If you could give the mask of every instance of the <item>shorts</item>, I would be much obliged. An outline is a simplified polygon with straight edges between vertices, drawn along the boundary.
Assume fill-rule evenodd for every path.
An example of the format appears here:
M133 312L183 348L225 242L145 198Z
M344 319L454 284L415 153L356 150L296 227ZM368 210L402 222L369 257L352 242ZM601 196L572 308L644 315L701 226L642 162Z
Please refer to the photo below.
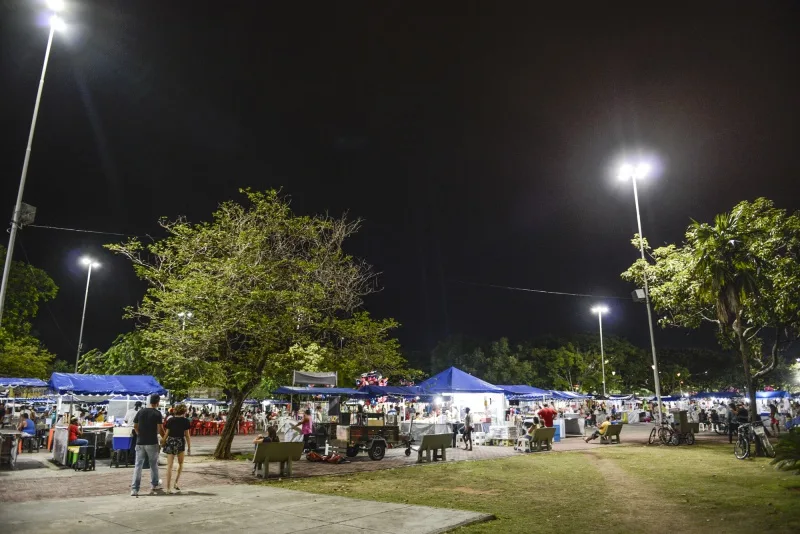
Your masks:
M166 441L164 445L163 450L166 454L171 455L176 455L185 452L186 448L186 442L184 437L167 437Z
M771 424L774 425L779 425L779 422L777 418L775 417L771 417Z

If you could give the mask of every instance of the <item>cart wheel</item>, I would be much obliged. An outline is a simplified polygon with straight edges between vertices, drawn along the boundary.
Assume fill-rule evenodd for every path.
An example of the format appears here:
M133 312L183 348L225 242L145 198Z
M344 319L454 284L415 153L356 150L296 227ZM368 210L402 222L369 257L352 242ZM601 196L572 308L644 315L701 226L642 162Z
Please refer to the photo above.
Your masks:
M381 442L375 442L371 448L368 453L371 460L378 461L384 458L385 452L385 445Z
M689 445L693 445L695 442L695 437L693 433L689 433L686 437L686 443Z
M351 458L356 457L359 451L358 447L356 446L348 446L346 449L346 456Z
M680 444L680 434L676 432L676 433L673 434L670 441L671 444L676 446Z
M412 449L408 448L406 449L405 450L405 454L408 458L411 454L411 450Z

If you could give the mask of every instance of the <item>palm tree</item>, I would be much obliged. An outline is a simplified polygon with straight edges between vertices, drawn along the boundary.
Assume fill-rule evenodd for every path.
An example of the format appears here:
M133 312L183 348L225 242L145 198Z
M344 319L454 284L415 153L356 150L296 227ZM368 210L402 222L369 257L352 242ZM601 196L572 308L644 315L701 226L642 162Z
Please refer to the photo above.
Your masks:
M747 218L743 216L743 207L738 206L734 211L717 215L713 224L693 222L687 234L687 243L691 248L693 256L693 278L698 281L697 291L701 300L714 306L717 319L721 332L733 334L741 355L745 379L750 399L750 420L756 420L755 408L756 404L750 362L750 349L747 337L748 331L745 314L745 302L759 298L758 281L761 260L753 253L751 245L755 239L763 238L763 230L749 226Z

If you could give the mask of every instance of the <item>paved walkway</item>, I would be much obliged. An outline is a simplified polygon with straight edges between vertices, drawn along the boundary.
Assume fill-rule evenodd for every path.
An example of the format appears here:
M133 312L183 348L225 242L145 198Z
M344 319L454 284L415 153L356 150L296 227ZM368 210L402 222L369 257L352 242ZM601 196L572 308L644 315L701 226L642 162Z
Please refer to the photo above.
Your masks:
M350 534L374 532L397 534L446 532L457 527L491 519L489 515L466 511L359 500L337 496L317 495L265 486L208 486L194 489L179 495L162 494L135 498L124 495L58 500L46 503L0 504L3 532L45 533L54 532L61 534L95 532L147 532L184 531L193 533L267 531L273 534L300 533Z

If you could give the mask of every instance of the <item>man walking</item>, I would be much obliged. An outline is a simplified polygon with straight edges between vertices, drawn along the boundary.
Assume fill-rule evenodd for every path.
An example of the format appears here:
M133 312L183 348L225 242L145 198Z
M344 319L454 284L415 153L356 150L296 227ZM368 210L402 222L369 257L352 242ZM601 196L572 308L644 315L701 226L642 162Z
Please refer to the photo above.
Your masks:
M137 438L135 466L131 488L131 496L138 497L143 467L146 458L149 462L151 474L151 486L150 495L162 489L158 472L158 460L159 452L158 437L165 435L161 412L157 409L160 402L160 395L154 394L149 397L150 406L137 412L133 421Z
M470 411L470 407L465 408L464 429L464 437L463 435L466 450L472 451L473 449L472 433L473 429L473 417Z

